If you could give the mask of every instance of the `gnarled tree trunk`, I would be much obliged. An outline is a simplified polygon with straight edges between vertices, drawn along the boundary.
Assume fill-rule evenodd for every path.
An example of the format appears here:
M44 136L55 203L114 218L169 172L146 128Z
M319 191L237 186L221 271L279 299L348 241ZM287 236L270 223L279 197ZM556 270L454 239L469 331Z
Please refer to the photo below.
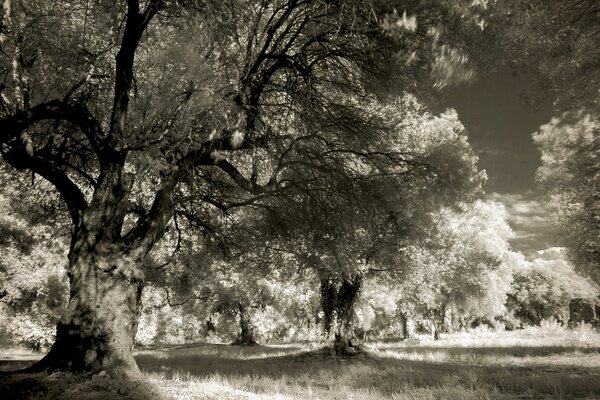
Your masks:
M335 282L332 278L321 279L321 305L323 313L323 334L325 338L329 338L333 328L334 338L333 347L335 354L342 355L358 353L359 347L353 333L352 321L355 302L358 297L362 282L362 274L355 274L344 278L339 282Z
M25 371L30 372L46 370L51 372L56 370L80 373L94 373L105 371L111 376L134 378L138 377L140 373L132 353L137 326L137 320L140 309L143 280L141 272L141 260L133 259L121 253L116 253L109 256L91 252L79 255L71 253L68 273L71 282L70 297L67 308L58 323L55 342L50 351L45 357Z
M256 345L257 343L254 337L254 327L251 320L250 312L248 309L248 307L238 302L238 311L240 319L240 332L237 339L234 343L236 345L245 345L243 346Z

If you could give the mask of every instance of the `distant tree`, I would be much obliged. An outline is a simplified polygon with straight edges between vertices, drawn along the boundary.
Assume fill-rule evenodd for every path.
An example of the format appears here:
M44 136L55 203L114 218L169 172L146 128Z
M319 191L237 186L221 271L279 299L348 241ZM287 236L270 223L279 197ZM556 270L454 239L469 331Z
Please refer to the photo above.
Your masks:
M596 283L600 283L600 120L592 114L581 112L564 113L560 118L554 118L547 124L541 126L539 131L533 135L534 141L540 150L543 164L538 168L537 177L539 183L549 196L549 204L559 233L558 237L567 250L566 255L578 272L593 279Z
M67 277L65 272L66 238L55 235L47 224L34 224L19 215L19 205L10 202L11 193L9 188L3 188L0 194L0 339L0 345L19 345L35 350L45 350L51 345L54 334L52 328L65 308L68 295Z
M507 303L508 310L525 325L539 325L542 320L553 318L559 322L566 323L569 318L569 301L574 298L589 298L598 296L598 289L585 278L573 271L573 267L564 258L560 248L546 249L534 259L523 263L515 270L514 279Z
M302 295L294 287L300 279L295 262L285 251L276 251L269 244L269 232L259 232L258 221L248 222L249 211L245 210L240 218L245 220L243 224L233 223L230 232L221 231L226 242L215 243L214 237L201 237L182 234L176 241L180 249L174 252L162 243L153 252L154 258L146 261L148 268L152 271L147 274L148 281L163 293L163 305L184 308L183 314L194 316L204 315L206 321L216 329L214 318L237 323L239 328L234 344L245 345L256 345L259 336L275 335L272 328L264 329L264 322L288 315L288 323L295 322L304 310L300 307ZM298 298L284 299L286 294L294 294ZM165 268L165 255L169 264L169 268ZM236 212L229 216L234 220ZM297 316L292 311L295 307Z
M480 200L470 205L464 205L465 209L461 212L444 209L435 214L431 234L423 242L409 246L404 253L405 261L408 265L405 281L400 282L402 300L405 308L431 321L434 337L438 340L440 332L448 329L452 322L447 319L451 316L468 318L485 317L492 319L496 316L504 314L506 298L512 279L512 270L508 263L511 253L507 240L512 237L512 231L508 225L503 207L496 203Z
M279 246L295 256L299 266L315 271L320 281L320 289L323 333L326 338L333 336L335 350L340 353L352 351L354 308L365 278L383 271L402 271L404 267L398 256L403 246L421 230L420 224L426 224L427 214L443 204L450 207L462 201L474 200L480 194L485 175L476 168L477 157L469 146L464 130L455 112L450 111L439 116L433 116L412 96L405 96L389 104L381 105L376 115L385 120L396 134L387 140L374 143L371 152L380 156L372 165L356 160L341 165L321 183L314 179L313 192L298 193L294 199L287 198L281 203L274 202L274 219L270 225L279 227L282 242Z
M379 273L365 280L362 288L360 297L357 302L355 308L355 332L362 339L373 338L396 337L404 334L402 321L398 318L401 311L399 307L398 300L401 296L398 286L394 284L394 274Z

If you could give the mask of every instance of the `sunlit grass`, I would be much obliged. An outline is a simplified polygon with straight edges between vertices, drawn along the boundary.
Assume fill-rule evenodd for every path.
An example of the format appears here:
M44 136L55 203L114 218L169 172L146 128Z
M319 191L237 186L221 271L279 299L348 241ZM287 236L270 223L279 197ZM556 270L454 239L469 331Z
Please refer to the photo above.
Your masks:
M354 357L333 357L319 348L296 344L248 347L208 344L183 345L141 350L135 356L147 380L143 386L103 381L70 383L69 390L56 397L62 399L80 398L95 399L147 398L149 392L156 399L351 399L379 400L388 399L417 399L600 398L600 336L589 329L571 331L558 327L543 327L514 332L478 331L445 335L437 342L424 335L409 341L378 341L367 343L367 353Z
M157 356L150 352L140 353L136 359L151 379L164 382L189 382L190 388L215 385L265 398L332 399L396 399L445 398L449 399L544 398L566 397L593 398L600 395L600 336L588 330L570 331L561 328L553 331L546 329L532 329L516 332L498 332L480 331L447 335L442 340L434 342L425 336L420 336L418 342L369 342L367 355L351 358L330 357L324 353L306 348L290 346L242 348L228 346L206 345L184 349L172 349Z

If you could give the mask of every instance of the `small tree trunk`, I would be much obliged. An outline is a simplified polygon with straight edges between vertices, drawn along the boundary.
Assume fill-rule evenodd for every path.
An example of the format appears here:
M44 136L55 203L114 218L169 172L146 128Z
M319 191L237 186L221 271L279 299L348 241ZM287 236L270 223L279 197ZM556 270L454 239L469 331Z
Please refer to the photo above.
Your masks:
M138 378L140 373L132 353L140 308L143 285L141 270L141 260L134 260L122 254L116 253L110 257L89 252L81 256L70 254L69 276L71 285L69 302L65 311L58 323L55 342L48 354L41 360L26 370L26 372L49 371L67 371L77 373L94 373L105 371L111 376Z
M239 345L256 345L257 343L254 338L254 327L251 321L250 314L247 307L239 303L238 308L240 319L240 326L241 330L239 335L234 344Z
M409 324L410 320L408 314L409 313L403 312L400 315L400 319L402 330L403 339L409 339L412 335L412 331L409 327Z
M212 319L212 315L207 319L206 324L205 337L209 337L212 334L216 333L216 327Z
M444 304L438 308L434 309L431 313L431 318L433 334L434 340L440 340L440 334L444 329L445 318L446 308Z

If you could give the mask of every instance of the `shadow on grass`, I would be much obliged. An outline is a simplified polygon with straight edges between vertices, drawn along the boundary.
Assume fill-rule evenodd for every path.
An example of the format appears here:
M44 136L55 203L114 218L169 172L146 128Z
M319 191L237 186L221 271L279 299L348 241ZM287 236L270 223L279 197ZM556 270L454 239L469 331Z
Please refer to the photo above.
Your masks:
M460 386L473 391L484 387L511 395L534 393L561 397L600 395L600 370L596 368L586 368L553 364L530 366L502 365L475 365L462 360L427 361L388 357L385 353L360 357L328 357L321 351L308 352L296 350L292 353L269 347L243 348L228 347L201 346L137 354L136 359L141 369L162 379L222 379L255 392L267 392L271 385L281 382L298 387L317 387L332 390L342 387L376 392L386 397L408 387L431 388ZM593 353L595 349L579 349L563 347L469 348L416 347L398 347L398 351L419 353L452 351L462 355L480 356L511 355L523 356L528 355L543 356L562 355L576 351ZM247 358L250 353L256 357Z
M389 396L411 388L436 389L446 387L497 392L503 396L550 397L600 397L600 368L577 366L579 358L593 359L593 355L600 352L599 348L588 348L557 346L531 347L463 347L409 346L387 344L381 347L382 352L373 352L357 357L331 357L321 350L310 351L301 345L277 346L240 346L201 344L140 349L135 357L141 370L148 374L150 378L169 380L191 380L224 382L230 386L258 393L270 393L274 390L303 392L308 388L327 393L340 393L345 388L370 392L383 396ZM37 375L10 377L0 376L0 394L0 398L109 399L160 399L151 383L127 382L112 380L80 380L65 374L54 374L49 376ZM5 360L0 363L0 369L18 369L28 366L33 360ZM525 357L539 357L535 365L517 365L510 363Z
M543 357L556 356L571 354L600 354L600 347L553 346L546 346L534 347L530 346L490 347L449 347L420 345L416 346L407 346L399 344L397 345L386 345L380 350L387 350L405 353L406 354L425 354L439 352L443 352L450 355L489 356L535 357Z
M150 351L164 351L177 352L190 350L193 351L200 349L203 354L217 354L221 357L238 359L243 358L247 358L271 356L274 357L300 351L307 346L300 344L272 345L265 346L261 345L243 346L228 344L217 344L197 342L198 343L192 343L173 345L143 346L136 349L136 353L141 354Z
M23 369L30 366L38 360L0 360L0 373L3 372L14 371L18 370ZM1 380L1 374L0 377Z
M64 373L55 373L50 375L44 374L28 374L0 375L0 398L7 399L37 400L42 399L65 400L136 400L157 399L161 398L160 390L151 383L144 381L129 381L121 379L100 378L94 379L88 379Z

